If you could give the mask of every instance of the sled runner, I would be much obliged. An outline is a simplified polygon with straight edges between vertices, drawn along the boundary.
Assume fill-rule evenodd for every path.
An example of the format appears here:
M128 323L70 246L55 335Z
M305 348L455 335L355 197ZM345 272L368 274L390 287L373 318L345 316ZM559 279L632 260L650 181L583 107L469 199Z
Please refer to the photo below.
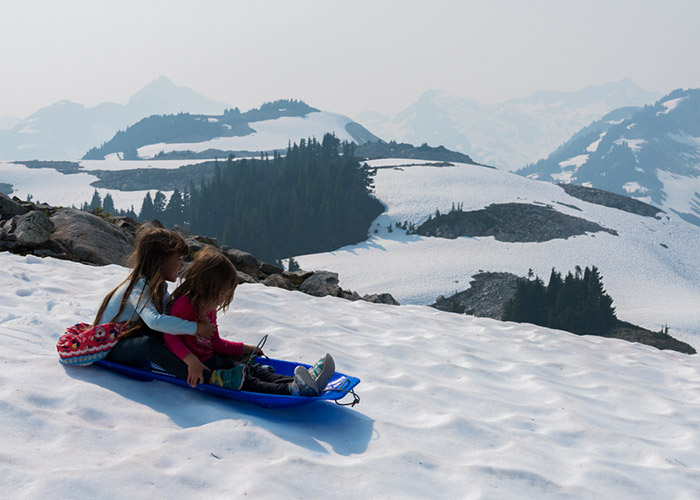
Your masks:
M223 398L250 403L266 408L289 408L301 406L318 401L333 401L341 405L354 405L359 403L359 397L354 392L354 388L361 380L336 371L327 386L320 396L314 397L270 394L231 390L208 384L200 384L194 389ZM103 360L92 364L112 370L135 379L143 381L163 381L184 387L191 388L187 382L172 375L153 365L150 370L143 369ZM267 358L257 358L256 361L263 364L272 366L276 373L292 376L296 366L300 365L309 368L306 364ZM353 401L348 403L341 403L340 400L349 394L353 397Z

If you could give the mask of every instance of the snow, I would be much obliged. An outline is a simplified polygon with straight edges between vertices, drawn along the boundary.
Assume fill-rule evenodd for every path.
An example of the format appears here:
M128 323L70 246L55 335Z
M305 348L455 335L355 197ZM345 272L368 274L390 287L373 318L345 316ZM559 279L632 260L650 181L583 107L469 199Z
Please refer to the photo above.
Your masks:
M622 189L629 194L646 193L648 190L637 182L626 182L622 187ZM640 172L644 170L639 169Z
M680 133L675 133L671 132L667 133L667 136L674 141L684 145L693 147L700 150L700 137L692 136L686 133L681 131Z
M26 201L28 195L32 196L33 200L48 203L55 206L68 206L79 205L84 202L90 202L96 189L103 199L108 193L112 196L116 208L126 210L133 206L138 212L146 194L150 192L153 197L157 190L120 191L112 189L96 188L90 184L99 180L90 170L109 170L114 171L141 168L153 168L174 169L184 165L201 163L208 160L158 160L122 161L117 158L112 158L105 160L80 160L79 163L84 172L66 175L52 168L31 169L21 164L0 161L0 182L12 184L13 188L11 195ZM167 200L173 191L163 191Z
M95 367L64 367L59 364L54 344L67 325L91 319L103 295L125 277L127 270L118 266L92 267L70 262L0 253L0 359L4 367L0 379L0 424L4 432L0 466L4 496L18 500L40 498L213 498L390 498L413 499L438 498L505 499L696 498L700 468L700 358L611 339L582 337L525 324L507 323L441 312L424 306L390 306L315 297L260 285L241 285L230 310L219 318L223 336L253 344L269 333L266 350L270 356L309 362L327 351L332 352L339 370L360 377L361 404L352 409L321 402L293 410L268 410L216 398L160 382L138 382Z
M672 99L661 103L665 109L656 113L657 116L664 114L667 114L674 110L680 103L688 98L688 96Z
M344 128L351 120L344 115L328 112L312 112L306 117L287 117L250 123L249 125L256 132L245 136L233 137L219 137L205 142L172 144L166 143L160 143L144 146L138 149L139 157L146 158L155 156L161 151L165 152L187 150L198 152L210 149L259 151L287 148L290 142L295 143L314 137L320 141L325 133L334 132L341 141L355 141Z
M599 268L607 291L613 298L619 318L656 331L667 324L674 336L700 348L700 324L697 306L700 302L700 261L696 250L700 247L700 228L687 223L672 213L661 215L659 219L639 216L618 210L588 203L569 196L558 186L505 172L471 165L459 164L454 167L433 167L419 166L397 169L379 169L374 180L376 197L385 204L387 210L372 223L369 240L330 252L294 257L304 270L325 269L339 273L340 285L359 294L389 292L402 304L430 304L440 295L448 296L468 288L471 277L481 271L508 272L524 277L530 268L543 279L547 279L553 267L562 272L593 265ZM442 214L461 202L465 211L481 209L491 203L536 203L553 206L558 211L595 222L618 232L618 236L602 232L539 243L510 243L497 241L492 237L462 237L454 240L409 235L394 226L396 222L422 223L438 209Z
M559 166L563 168L573 167L577 168L585 164L588 159L589 155L587 154L583 154L571 158L567 160L559 162Z
M666 194L666 198L664 202L664 208L668 210L674 210L681 213L687 213L689 207L695 208L696 216L700 216L700 176L684 176L661 170L657 170L658 179L663 185L663 190Z
M643 139L630 139L622 138L615 141L614 140L614 144L621 145L625 145L635 153L635 154L639 152L644 144L647 142Z
M596 152L600 143L605 135L606 135L607 131L602 133L601 133L598 139L589 145L585 150L591 153L592 153Z

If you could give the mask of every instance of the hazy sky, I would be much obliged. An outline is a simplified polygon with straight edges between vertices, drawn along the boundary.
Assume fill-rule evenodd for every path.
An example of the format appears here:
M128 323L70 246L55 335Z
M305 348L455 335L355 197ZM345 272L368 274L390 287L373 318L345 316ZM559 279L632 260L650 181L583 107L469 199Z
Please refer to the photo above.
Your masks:
M427 89L437 89L483 102L495 102L544 90L569 91L630 77L642 88L665 93L675 88L700 87L700 2L693 0L554 0L346 1L319 0L251 1L219 0L181 1L120 0L32 1L0 0L0 115L25 117L42 107L65 98L91 106L107 101L125 103L131 95L163 74L178 84L245 110L278 98L299 98L316 107L353 116L368 109L393 114L415 102Z

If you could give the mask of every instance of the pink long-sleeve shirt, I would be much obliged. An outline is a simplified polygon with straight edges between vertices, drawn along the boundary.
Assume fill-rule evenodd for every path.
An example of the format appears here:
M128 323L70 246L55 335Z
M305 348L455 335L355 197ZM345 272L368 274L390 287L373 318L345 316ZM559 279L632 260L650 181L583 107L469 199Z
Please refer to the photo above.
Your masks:
M203 363L215 354L236 357L240 357L243 352L243 343L229 341L221 338L218 331L216 310L211 310L205 315L214 326L214 330L211 339L206 339L197 335L178 335L164 334L164 340L167 347L181 359L192 353ZM181 296L172 304L169 314L190 321L197 321L197 317L188 296Z

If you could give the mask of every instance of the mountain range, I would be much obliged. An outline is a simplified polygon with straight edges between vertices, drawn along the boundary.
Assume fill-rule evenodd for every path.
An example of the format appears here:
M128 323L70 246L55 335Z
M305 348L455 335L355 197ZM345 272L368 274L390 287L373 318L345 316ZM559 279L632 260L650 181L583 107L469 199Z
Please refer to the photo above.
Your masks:
M381 137L416 144L440 145L470 155L475 161L508 170L515 170L545 157L580 129L615 109L628 106L641 106L655 101L662 95L640 89L630 78L597 86L589 86L577 92L538 92L529 97L510 100L494 104L483 104L476 101L435 90L425 92L418 101L395 115L386 115L369 111L356 116L356 120Z
M579 184L634 197L675 213L691 223L700 225L700 89L682 90L678 89L665 96L653 105L642 108L625 108L617 110L581 130L549 156L518 171L522 175L541 180Z
M166 77L162 76L133 95L126 104L103 103L93 107L87 107L82 104L64 100L43 108L8 129L0 130L0 159L49 159L56 160L81 158L88 149L111 139L117 131L123 129L145 117L155 114L172 114L182 112L209 114L220 114L229 106L225 103L216 101L185 87L177 86Z

